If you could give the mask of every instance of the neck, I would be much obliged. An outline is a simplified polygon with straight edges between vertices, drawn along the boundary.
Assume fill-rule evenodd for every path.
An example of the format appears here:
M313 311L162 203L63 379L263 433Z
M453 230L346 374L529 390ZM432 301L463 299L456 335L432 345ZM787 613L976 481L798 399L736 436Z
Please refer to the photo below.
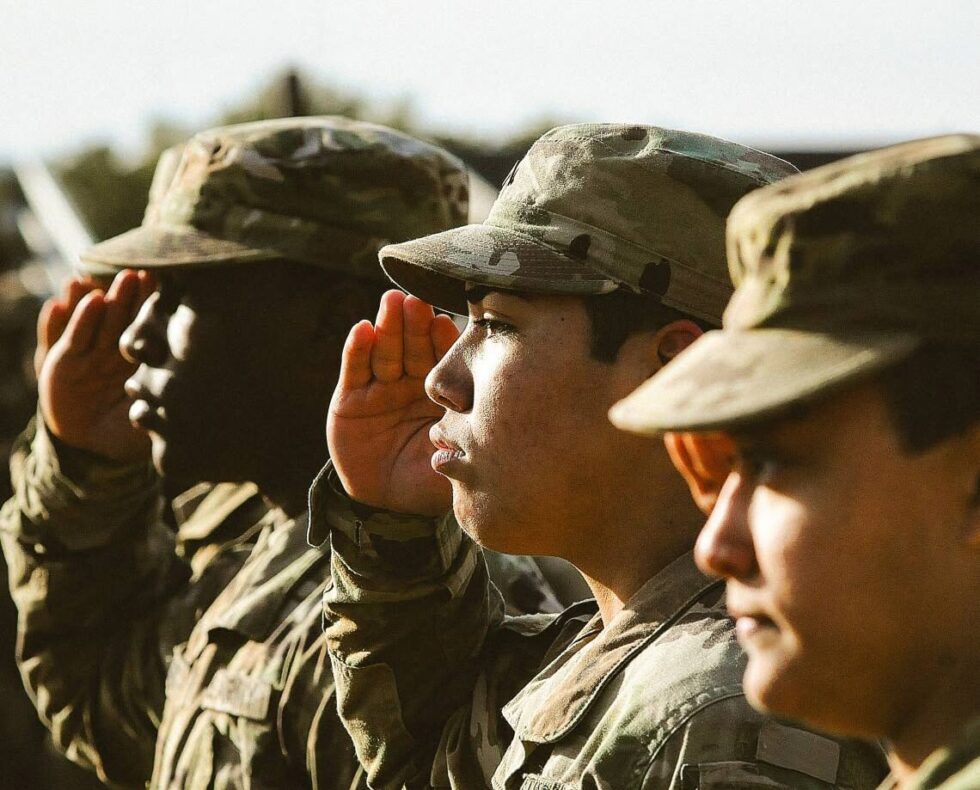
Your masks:
M705 519L694 505L683 483L672 469L665 474L645 477L641 474L631 475L631 479L642 480L646 485L630 491L617 490L612 492L605 513L592 521L587 540L574 555L566 556L582 573L597 602L604 625L608 625L640 588L661 570L693 547L697 533Z
M922 705L905 720L898 731L889 739L888 758L890 767L900 786L917 770L929 755L938 749L953 744L962 729L979 714L977 702L980 697L980 650L975 647L956 657L954 666L938 674L939 684L931 688Z

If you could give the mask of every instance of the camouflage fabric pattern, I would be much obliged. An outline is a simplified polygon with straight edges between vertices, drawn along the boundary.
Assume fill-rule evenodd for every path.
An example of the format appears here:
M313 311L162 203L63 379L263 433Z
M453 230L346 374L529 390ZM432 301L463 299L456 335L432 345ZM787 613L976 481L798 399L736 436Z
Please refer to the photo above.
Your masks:
M391 129L340 117L306 117L254 122L209 130L195 135L179 152L169 151L161 157L142 226L95 246L83 254L83 267L98 273L129 267L144 268L178 265L209 265L286 258L370 278L379 278L376 255L382 245L451 228L467 220L468 178L461 162L441 149Z
M334 668L339 709L372 787L430 786L437 788L665 788L676 790L689 787L874 788L886 771L881 750L770 722L747 706L740 683L745 659L734 638L734 625L725 613L722 585L700 574L687 554L654 576L604 629L593 600L573 605L560 615L507 618L478 548L449 517L430 521L367 509L346 498L328 467L311 489L311 532L330 535L334 587L325 594L326 634ZM736 776L746 784L724 783Z
M902 784L903 790L973 790L980 786L980 718L976 718L966 726L955 744L939 750L926 759L917 771ZM897 790L899 784L890 776L881 786L879 790Z
M661 430L707 430L729 427L766 417L898 361L927 339L966 344L980 343L980 149L979 135L953 135L912 142L852 157L791 178L748 195L735 206L728 221L728 257L737 289L724 315L724 331L708 333L611 412L614 423L626 429L649 433Z
M164 788L314 787L347 789L363 786L352 745L337 716L333 680L321 624L323 592L332 585L328 553L308 546L306 517L291 520L267 504L253 484L199 484L172 501L178 527L176 538L161 517L157 478L148 465L114 464L59 446L42 427L21 436L11 467L17 491L1 512L0 530L20 619L19 668L60 749L113 785ZM495 561L492 580L506 595L508 611L525 612L528 604L559 608L550 588L527 557Z
M579 124L555 128L538 139L507 179L486 221L415 241L388 246L381 251L382 266L397 284L429 302L457 313L466 313L461 281L535 293L602 294L622 286L659 295L665 304L717 324L731 291L724 260L724 222L730 209L745 193L798 171L791 165L768 154L705 135L647 126L612 124Z
M25 682L55 741L68 756L115 787L222 788L302 786L351 788L358 770L349 740L335 712L332 681L320 623L320 598L329 580L328 557L305 544L306 519L291 521L265 503L253 485L207 486L177 500L178 533L164 523L155 475L147 465L112 464L56 445L43 428L23 435L11 466L17 492L3 508L0 526L20 628L18 659Z

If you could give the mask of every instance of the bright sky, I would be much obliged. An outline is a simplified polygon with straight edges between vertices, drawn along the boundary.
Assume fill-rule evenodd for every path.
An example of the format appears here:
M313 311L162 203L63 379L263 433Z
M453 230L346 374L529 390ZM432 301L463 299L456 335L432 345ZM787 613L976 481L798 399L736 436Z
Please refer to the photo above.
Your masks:
M633 121L700 130L755 145L819 147L878 144L935 133L980 130L980 2L973 0L539 0L347 0L167 0L0 0L0 159L67 153L95 140L108 140L138 152L152 118L167 118L192 127L205 125L289 63L295 64L324 81L380 103L410 98L419 121L433 131L466 132L492 140L540 119Z

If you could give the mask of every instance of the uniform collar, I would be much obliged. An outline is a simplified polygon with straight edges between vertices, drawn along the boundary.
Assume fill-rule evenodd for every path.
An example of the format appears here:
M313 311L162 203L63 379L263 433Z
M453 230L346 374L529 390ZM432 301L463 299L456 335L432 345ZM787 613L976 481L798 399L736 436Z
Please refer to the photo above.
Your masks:
M268 513L269 524L263 531L245 564L222 594L231 598L226 607L217 609L220 613L208 627L232 630L254 639L263 639L278 621L282 605L288 593L316 565L323 564L325 577L329 576L328 552L308 547L306 539L309 516L305 513L295 519L287 519L278 509Z
M604 689L631 660L665 632L693 603L710 589L723 583L703 575L696 567L690 552L670 564L645 583L604 629L598 613L591 619L572 642L505 706L503 714L519 739L530 742L549 743L562 738L583 719Z

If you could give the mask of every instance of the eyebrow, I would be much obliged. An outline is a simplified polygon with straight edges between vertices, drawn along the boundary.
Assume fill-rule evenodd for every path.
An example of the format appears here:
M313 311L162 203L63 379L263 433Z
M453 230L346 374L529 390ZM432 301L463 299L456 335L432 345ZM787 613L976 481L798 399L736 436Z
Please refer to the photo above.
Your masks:
M481 302L489 295L493 293L498 293L504 296L513 297L525 301L529 301L526 297L517 292L499 288L493 286L473 285L467 287L465 291L465 297L468 303L473 304Z

